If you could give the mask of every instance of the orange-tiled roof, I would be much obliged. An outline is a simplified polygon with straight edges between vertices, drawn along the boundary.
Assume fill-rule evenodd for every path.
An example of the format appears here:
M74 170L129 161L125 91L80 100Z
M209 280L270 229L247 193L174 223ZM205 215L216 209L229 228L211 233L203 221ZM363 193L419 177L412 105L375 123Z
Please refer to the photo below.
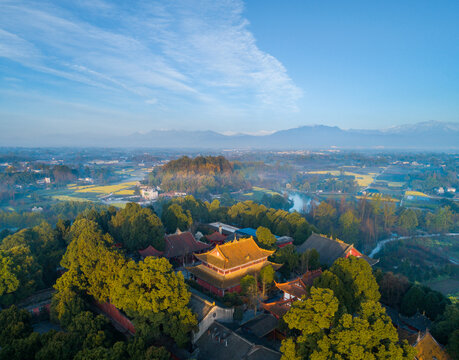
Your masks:
M165 253L155 249L153 246L149 245L147 248L138 251L142 258L147 258L145 257L152 256L160 257Z
M278 288L285 293L289 294L299 299L303 296L307 295L307 290L305 285L302 281L300 277L291 281L283 283L276 283L277 288Z
M215 242L217 243L225 241L227 236L220 233L221 232L215 231L214 233L205 236L207 240L212 241L210 242Z
M275 270L279 269L283 265L279 264L273 263L269 261L265 261L253 265L230 273L225 275L221 274L213 270L202 264L195 266L186 268L187 270L198 278L218 288L222 289L226 289L230 288L239 284L241 279L245 276L250 274L251 275L257 274L260 270L266 266L271 265Z
M222 245L218 245L210 251L200 254L194 254L200 260L221 269L230 269L261 259L266 258L274 253L274 251L265 250L260 248L256 243L252 237L232 241Z
M417 351L416 360L429 360L433 359L442 360L450 360L449 356L446 352L438 343L432 336L428 330L427 330L425 334L420 338L414 346Z
M278 301L270 303L263 303L261 304L264 310L265 310L276 316L278 318L282 318L289 310L291 306L291 301L289 300L280 300L282 301Z
M307 296L307 287L312 285L315 278L319 277L322 272L320 269L315 271L309 271L302 275L302 276L288 282L282 283L276 283L276 285L280 290L293 296L299 299L304 295Z

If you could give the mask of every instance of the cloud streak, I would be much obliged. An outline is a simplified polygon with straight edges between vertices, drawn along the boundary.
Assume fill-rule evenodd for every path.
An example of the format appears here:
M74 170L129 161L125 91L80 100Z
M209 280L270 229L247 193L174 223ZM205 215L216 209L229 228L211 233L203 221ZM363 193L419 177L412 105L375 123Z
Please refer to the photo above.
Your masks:
M301 96L301 90L295 85L282 64L275 58L259 48L243 14L244 7L242 1L216 1L200 0L166 1L162 2L140 1L115 4L102 1L16 1L0 1L0 57L20 64L41 73L122 95L127 92L142 104L161 105L163 109L175 108L184 102L249 113L255 109L260 109L292 112L297 110L297 101Z

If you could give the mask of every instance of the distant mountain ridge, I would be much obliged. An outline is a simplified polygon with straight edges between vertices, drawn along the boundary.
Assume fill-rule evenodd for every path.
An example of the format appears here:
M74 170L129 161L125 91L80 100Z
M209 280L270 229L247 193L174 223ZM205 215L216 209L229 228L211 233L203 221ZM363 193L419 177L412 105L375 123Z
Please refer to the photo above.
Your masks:
M338 148L343 149L382 149L454 151L459 149L459 123L450 123L434 121L430 121L409 125L404 125L381 130L368 130L354 129L344 130L335 126L315 125L277 131L271 134L258 136L241 134L231 135L225 135L212 131L153 130L145 134L135 133L123 136L103 136L91 134L53 135L31 139L22 139L0 138L0 146L51 147L61 146L90 147L136 147L174 149L261 149L290 150Z

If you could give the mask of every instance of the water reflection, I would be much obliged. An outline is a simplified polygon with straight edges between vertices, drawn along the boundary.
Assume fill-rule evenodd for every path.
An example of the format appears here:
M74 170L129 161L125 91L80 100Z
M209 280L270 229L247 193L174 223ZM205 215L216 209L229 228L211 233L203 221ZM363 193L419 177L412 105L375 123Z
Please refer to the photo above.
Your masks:
M292 207L288 210L291 212L296 211L300 213L305 213L309 211L312 202L316 205L320 204L319 203L318 201L304 194L293 192L289 194L289 200L293 202L293 203Z

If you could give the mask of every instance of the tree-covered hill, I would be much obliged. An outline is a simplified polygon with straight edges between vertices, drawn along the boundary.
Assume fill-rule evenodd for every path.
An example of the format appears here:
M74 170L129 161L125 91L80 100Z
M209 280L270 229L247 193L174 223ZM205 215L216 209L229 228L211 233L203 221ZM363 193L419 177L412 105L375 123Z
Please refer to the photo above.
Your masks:
M173 160L164 165L153 170L149 177L149 181L150 185L160 186L163 191L177 191L201 195L207 195L211 193L218 193L236 191L248 188L249 184L238 170L235 170L233 164L222 156L211 156L191 158L184 156L176 160Z

